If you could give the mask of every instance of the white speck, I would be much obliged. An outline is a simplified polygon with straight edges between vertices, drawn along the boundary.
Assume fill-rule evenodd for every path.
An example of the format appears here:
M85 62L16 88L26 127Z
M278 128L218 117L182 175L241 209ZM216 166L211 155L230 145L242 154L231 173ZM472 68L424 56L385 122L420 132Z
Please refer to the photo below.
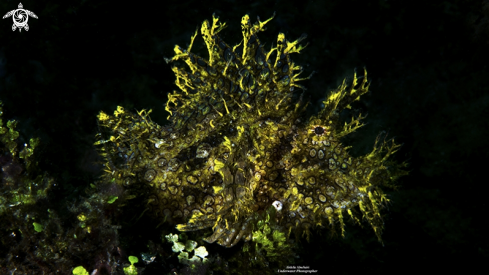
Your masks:
M163 140L157 140L159 141L155 142L155 148L159 149L164 142Z
M277 211L281 211L283 205L282 204L280 201L274 201L272 204L275 208Z

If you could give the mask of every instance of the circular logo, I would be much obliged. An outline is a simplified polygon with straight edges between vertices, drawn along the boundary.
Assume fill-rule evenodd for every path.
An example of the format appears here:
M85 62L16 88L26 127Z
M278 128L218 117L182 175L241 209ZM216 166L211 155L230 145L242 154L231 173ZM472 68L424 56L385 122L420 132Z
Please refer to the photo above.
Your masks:
M25 25L27 23L28 19L28 15L26 11L22 9L18 9L14 12L13 17L13 19L15 24L20 27Z

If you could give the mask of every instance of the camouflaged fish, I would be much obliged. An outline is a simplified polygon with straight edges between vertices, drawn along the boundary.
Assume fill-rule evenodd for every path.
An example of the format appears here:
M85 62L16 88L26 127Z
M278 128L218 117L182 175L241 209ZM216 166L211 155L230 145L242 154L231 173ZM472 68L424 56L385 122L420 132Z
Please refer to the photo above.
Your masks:
M303 101L301 93L304 89L298 82L307 78L299 78L303 68L291 61L291 54L300 52L304 47L299 45L305 35L292 42L286 40L284 34L279 33L276 46L267 51L257 36L272 18L252 24L247 14L241 21L243 40L238 45L230 46L217 35L227 25L214 16L212 23L206 20L200 30L210 54L207 60L190 52L197 32L191 37L190 46L186 49L175 45L175 56L166 62L184 61L189 69L178 66L173 67L179 89L168 95L166 110L170 113L168 125L160 126L151 121L146 110L133 114L119 106L112 117L102 112L98 117L102 131L96 144L102 145L106 159L106 178L130 189L148 193L147 207L154 216L174 224L179 231L191 231L212 228L214 233L205 239L229 248L241 240L250 241L257 222L264 219L266 209L275 208L278 230L308 234L313 227L340 228L343 234L345 215L360 223L362 218L371 225L379 239L382 225L379 209L388 200L379 186L388 185L407 172L400 169L404 164L398 165L387 159L400 147L393 142L376 142L370 154L353 158L340 140L362 126L360 116L342 124L338 113L368 91L367 73L361 79L354 75L351 85L344 83L328 95L320 112L309 119L304 118L303 112L308 103Z

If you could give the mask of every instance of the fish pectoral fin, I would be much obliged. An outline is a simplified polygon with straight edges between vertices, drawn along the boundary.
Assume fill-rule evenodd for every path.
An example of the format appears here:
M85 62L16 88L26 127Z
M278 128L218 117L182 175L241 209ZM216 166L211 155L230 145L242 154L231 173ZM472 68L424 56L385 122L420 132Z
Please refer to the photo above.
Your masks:
M204 229L210 227L214 224L215 221L211 220L206 220L208 221L189 221L189 223L185 224L178 224L176 227L176 229L183 232L190 231L194 231Z

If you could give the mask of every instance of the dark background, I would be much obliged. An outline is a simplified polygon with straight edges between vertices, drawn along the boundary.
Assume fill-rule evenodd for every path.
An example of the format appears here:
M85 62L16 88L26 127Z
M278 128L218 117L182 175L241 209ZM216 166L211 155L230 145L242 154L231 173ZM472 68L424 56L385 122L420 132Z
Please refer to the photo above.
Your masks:
M195 29L215 14L229 25L220 36L231 45L241 41L240 19L247 12L254 22L257 15L263 20L277 14L259 37L268 49L281 31L290 41L307 32L309 45L301 54L293 56L295 63L305 66L304 76L316 70L313 79L303 82L316 112L322 99L346 77L351 79L355 67L360 75L367 68L372 90L355 107L367 112L366 125L345 142L354 145L353 154L365 154L371 150L376 135L383 130L404 146L394 157L400 162L407 161L410 174L400 179L400 190L389 192L392 203L385 211L384 247L378 243L371 228L349 225L345 239L329 239L326 233L316 232L309 243L304 241L299 261L322 274L333 272L337 274L410 272L425 273L488 271L482 264L489 262L489 246L486 204L488 160L487 137L489 133L488 53L489 49L489 4L482 1L398 1L390 0L368 1L228 1L23 1L24 8L34 12L40 19L29 18L29 32L11 31L12 18L0 20L0 99L4 104L4 119L17 119L23 141L35 136L42 138L40 166L59 181L55 191L63 198L75 196L99 175L101 167L91 164L98 158L93 145L97 131L96 116L100 110L111 114L118 104L130 110L153 109L152 119L161 125L166 123L166 94L176 88L171 68L162 57L172 57L174 44L186 47ZM1 15L17 7L19 1L0 1ZM202 38L198 37L193 51L207 57Z

